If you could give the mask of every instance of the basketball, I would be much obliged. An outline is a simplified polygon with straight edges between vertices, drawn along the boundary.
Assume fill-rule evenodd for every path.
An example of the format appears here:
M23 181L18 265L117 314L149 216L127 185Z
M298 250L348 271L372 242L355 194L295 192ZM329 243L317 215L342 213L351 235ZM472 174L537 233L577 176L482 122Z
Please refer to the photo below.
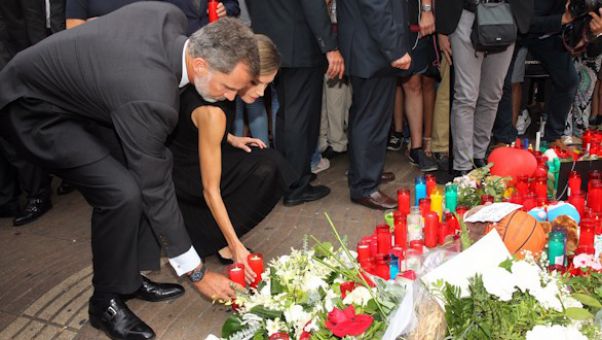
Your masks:
M522 258L522 251L526 250L536 254L542 251L547 242L547 234L540 223L533 217L527 213L520 210L518 210L509 214L495 224L478 222L476 223L466 223L470 238L474 241L476 241L488 233L491 229L495 228L509 251L513 255ZM475 213L483 207L478 206L466 212L466 217Z
M518 210L511 213L495 224L493 226L497 231L511 254L516 256L522 259L522 251L526 250L536 254L542 251L547 242L547 235L539 222L534 217L523 211Z

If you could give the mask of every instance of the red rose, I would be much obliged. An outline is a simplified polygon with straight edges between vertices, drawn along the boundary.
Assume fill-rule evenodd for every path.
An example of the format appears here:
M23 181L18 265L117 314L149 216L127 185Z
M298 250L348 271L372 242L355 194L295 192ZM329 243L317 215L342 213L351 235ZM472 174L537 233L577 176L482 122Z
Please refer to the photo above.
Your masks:
M275 333L270 336L269 339L270 340L290 340L288 333L284 332L278 332L280 333Z
M356 286L355 282L349 281L347 282L341 283L340 287L341 295L343 299L346 297L347 293L349 293L354 290Z
M363 333L371 326L373 319L371 316L363 314L356 315L353 305L351 305L343 310L335 308L328 314L328 318L326 322L326 326L336 337L357 336Z

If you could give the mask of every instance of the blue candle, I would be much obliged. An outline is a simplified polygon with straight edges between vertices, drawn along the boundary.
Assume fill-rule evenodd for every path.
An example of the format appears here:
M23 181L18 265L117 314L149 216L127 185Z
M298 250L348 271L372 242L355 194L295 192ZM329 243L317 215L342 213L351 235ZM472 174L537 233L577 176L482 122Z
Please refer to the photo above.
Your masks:
M399 272L399 262L398 257L392 254L390 256L390 265L389 269L390 275L390 279L393 280L396 278Z
M419 204L420 199L425 198L427 193L426 189L425 178L422 176L417 176L415 179L415 205L418 206Z

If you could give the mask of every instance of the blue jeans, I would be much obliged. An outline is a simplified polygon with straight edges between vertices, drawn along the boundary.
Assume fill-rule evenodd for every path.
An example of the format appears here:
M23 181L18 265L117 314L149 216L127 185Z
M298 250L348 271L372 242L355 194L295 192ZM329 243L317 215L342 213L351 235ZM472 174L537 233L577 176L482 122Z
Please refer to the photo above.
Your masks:
M232 133L237 136L242 136L244 131L244 114L246 111L250 133L252 137L260 139L267 145L269 145L268 128L268 119L263 96L259 98L253 103L247 104L238 97L236 100L236 111L232 129ZM278 104L277 97L274 90L272 90L272 112L276 112L278 108Z

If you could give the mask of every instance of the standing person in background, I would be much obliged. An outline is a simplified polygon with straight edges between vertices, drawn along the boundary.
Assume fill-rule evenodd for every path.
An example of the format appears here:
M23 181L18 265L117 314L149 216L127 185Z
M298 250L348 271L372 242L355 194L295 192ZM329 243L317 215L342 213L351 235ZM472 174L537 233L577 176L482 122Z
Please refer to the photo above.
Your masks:
M188 25L187 34L190 35L209 23L208 10L208 0L163 0L173 4L180 8L185 14L188 20ZM227 16L236 17L240 15L240 10L238 0L220 0L217 6L217 12L219 19Z
M331 193L327 186L310 186L311 173L310 164L311 155L316 149L320 125L320 109L322 102L323 78L326 61L329 65L326 74L331 78L342 78L344 71L343 59L337 48L336 35L332 31L325 0L253 0L247 3L254 31L268 36L276 45L282 57L282 67L275 81L280 105L277 113L276 130L276 147L291 164L294 170L301 174L290 193L286 194L283 200L284 205L291 206L320 199Z
M337 4L339 37L342 53L346 61L347 73L350 77L353 94L348 126L350 167L348 179L351 201L375 209L391 209L397 206L396 201L379 190L382 179L394 175L383 172L388 134L392 116L397 70L410 68L411 58L409 54L407 13L405 3L397 0L344 0Z
M51 209L51 178L47 172L36 164L31 163L23 158L7 141L0 137L0 217L14 217L13 226L21 226L33 222ZM41 41L51 34L64 29L64 0L53 0L46 2L34 0L2 0L0 4L0 70L19 52ZM21 190L25 191L27 198L26 207L21 211L18 201Z
M439 44L441 51L451 64L452 56L455 74L454 95L451 117L451 127L453 142L453 167L455 176L465 175L475 167L482 167L486 165L485 159L498 106L502 93L503 83L511 61L514 49L514 43L501 52L494 53L476 52L470 37L475 18L475 3L459 0L446 0L437 2L436 16ZM522 0L510 0L510 4L517 26L521 32L525 32L528 25L528 10L530 1Z
M107 14L131 3L147 0L66 0L66 28L70 29L85 23L86 21L95 19L97 17Z

